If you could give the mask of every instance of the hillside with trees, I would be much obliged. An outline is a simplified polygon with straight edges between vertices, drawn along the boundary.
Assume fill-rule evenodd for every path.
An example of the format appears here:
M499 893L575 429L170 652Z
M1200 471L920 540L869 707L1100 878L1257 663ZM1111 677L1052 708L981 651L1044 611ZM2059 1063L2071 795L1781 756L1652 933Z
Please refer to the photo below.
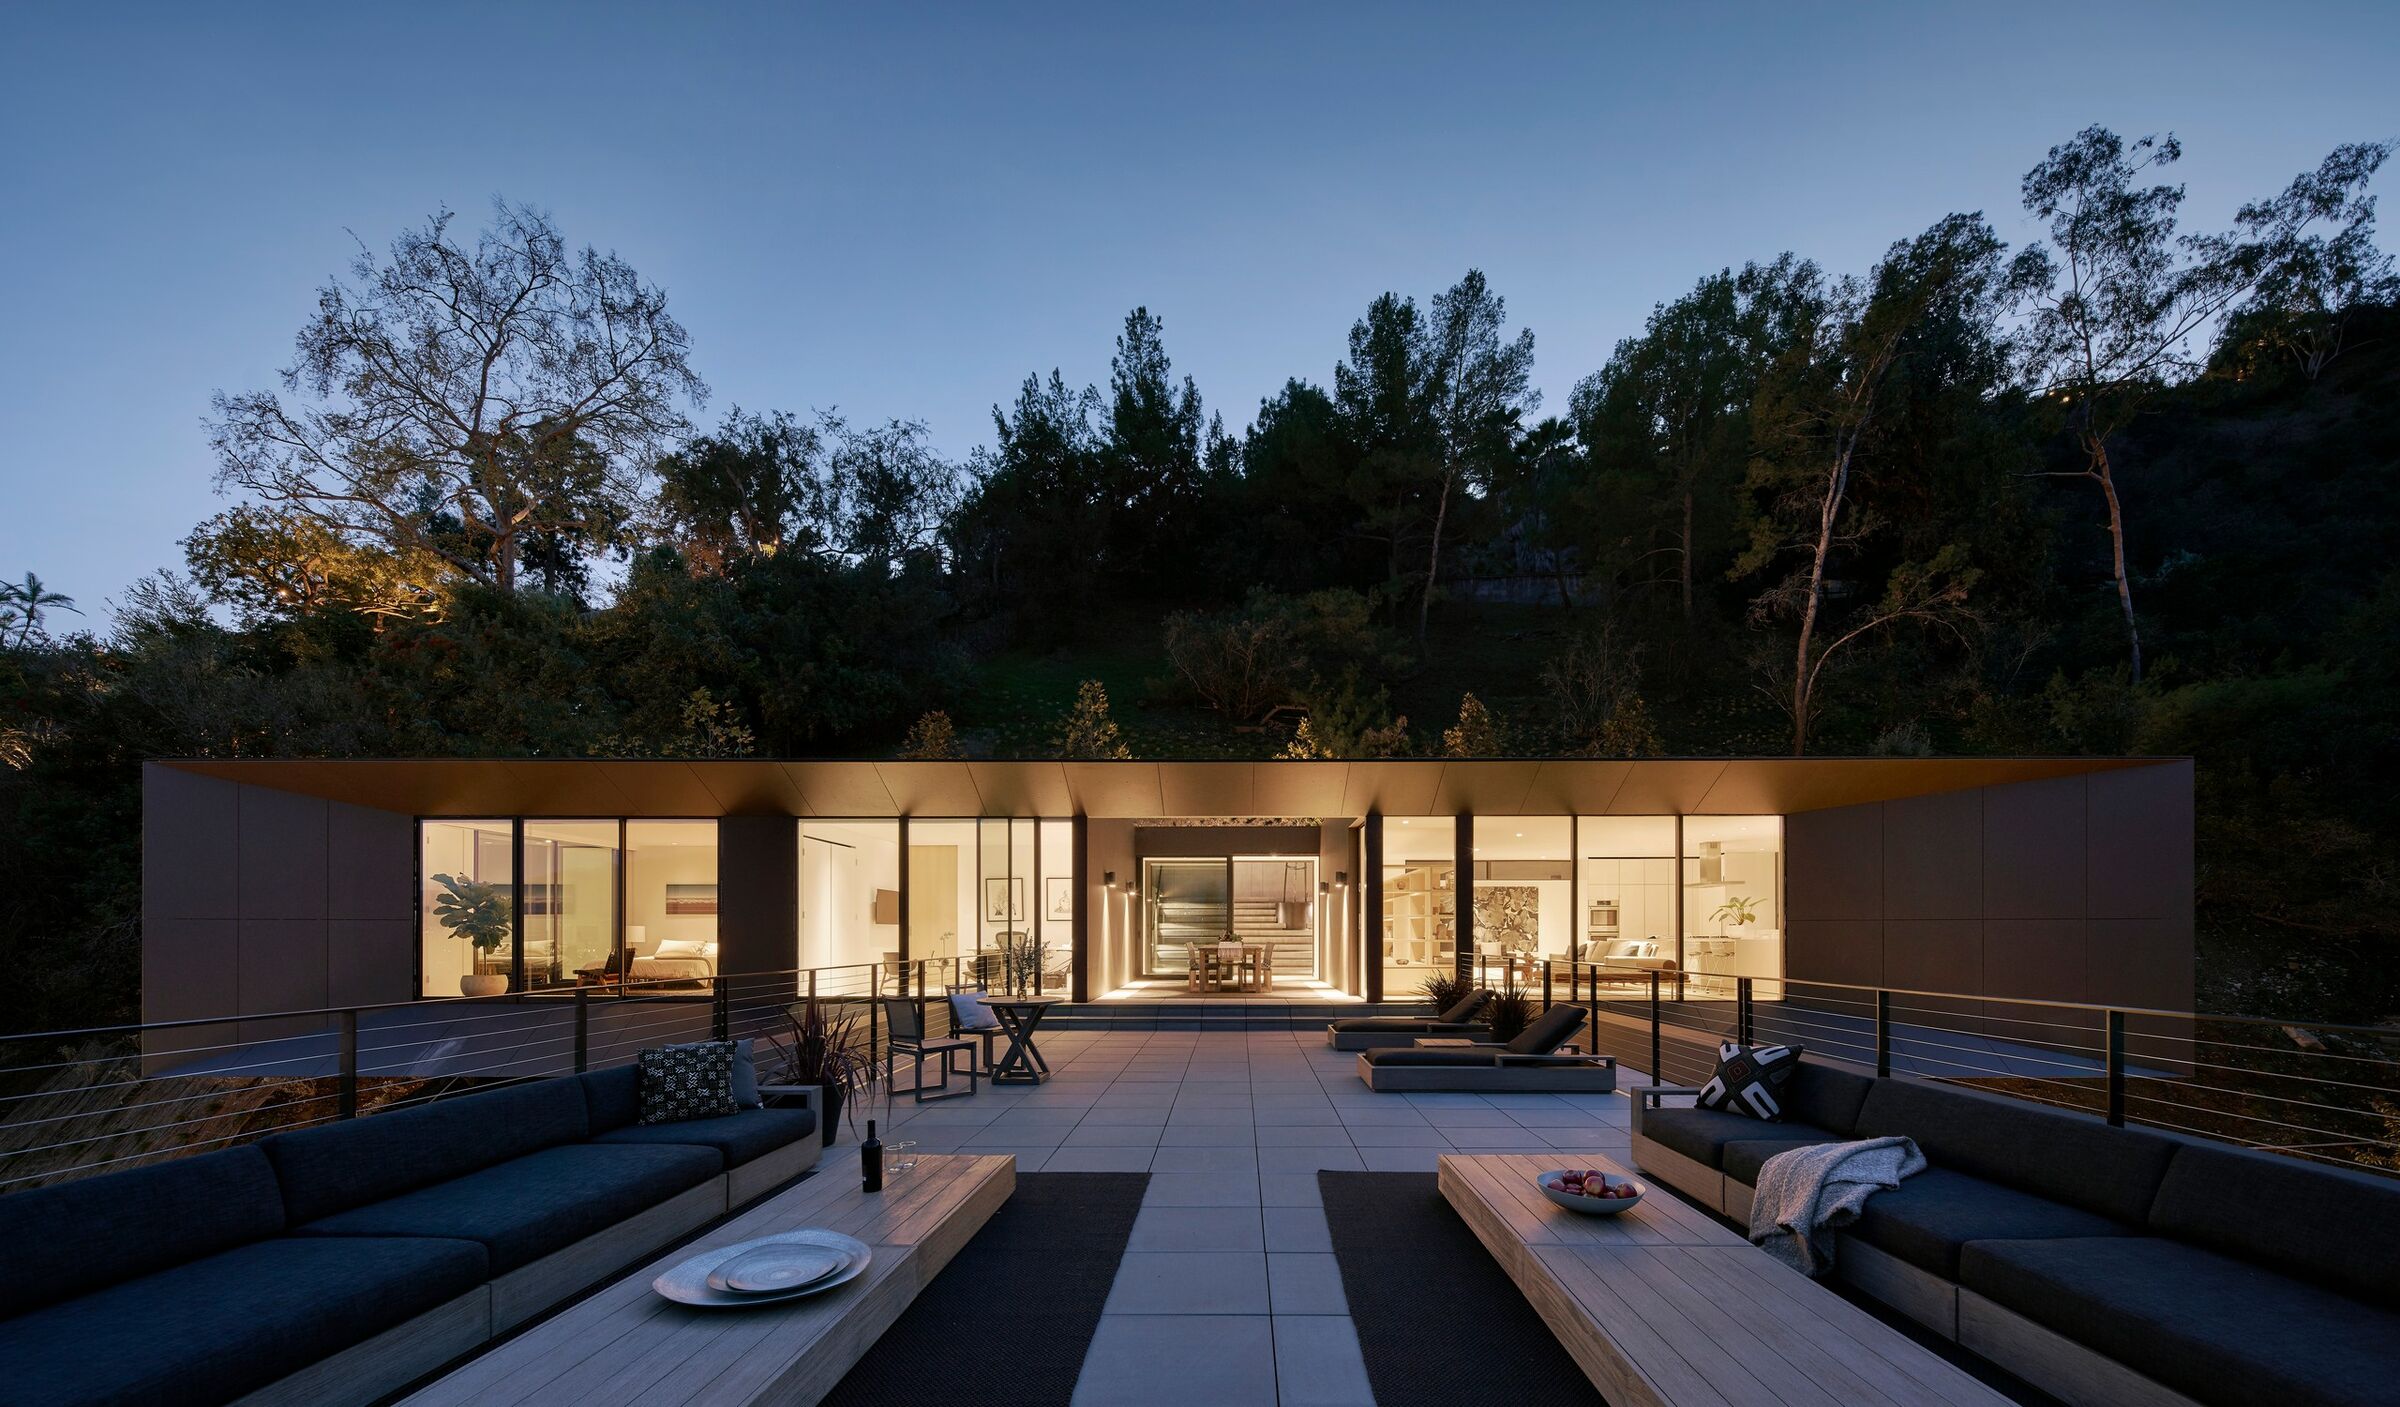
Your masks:
M2400 680L2400 281L2376 246L2370 182L2389 146L2344 146L2216 231L2185 226L2172 137L2128 141L2092 128L2046 154L2020 191L2041 241L2011 249L1981 213L1946 215L1856 271L1770 250L1667 295L1560 406L1530 391L1540 310L1512 306L1481 272L1367 302L1336 365L1302 370L1244 417L1177 372L1165 317L1132 309L1101 387L1037 367L993 409L990 440L954 461L913 421L867 424L805 407L709 409L694 347L658 289L618 255L575 246L537 210L502 203L478 232L443 211L326 285L277 387L221 391L209 432L228 506L185 539L183 558L106 604L65 600L28 574L0 595L0 867L13 876L0 921L19 976L0 993L0 1030L131 1019L139 986L139 761L157 756L1276 756L2160 753L2199 759L2202 1007L2332 1021L2400 1018L2400 920L2393 917Z

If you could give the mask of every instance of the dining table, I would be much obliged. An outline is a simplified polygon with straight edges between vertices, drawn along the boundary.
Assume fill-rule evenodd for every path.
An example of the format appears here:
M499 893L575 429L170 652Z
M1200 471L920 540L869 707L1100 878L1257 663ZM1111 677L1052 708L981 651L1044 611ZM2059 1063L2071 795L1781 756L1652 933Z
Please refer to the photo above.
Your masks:
M1049 1008L1062 1002L1057 996L988 995L977 1000L992 1011L1008 1044L999 1059L993 1063L987 1077L994 1084L1040 1084L1052 1076L1034 1041L1034 1034Z

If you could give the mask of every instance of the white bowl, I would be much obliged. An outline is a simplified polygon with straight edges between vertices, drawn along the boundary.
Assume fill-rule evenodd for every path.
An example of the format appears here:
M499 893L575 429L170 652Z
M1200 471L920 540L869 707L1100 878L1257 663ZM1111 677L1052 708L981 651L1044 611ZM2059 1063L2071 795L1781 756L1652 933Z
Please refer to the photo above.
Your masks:
M1568 1172L1583 1169L1557 1169L1540 1172L1536 1178L1537 1188L1552 1202L1568 1210L1587 1215L1615 1215L1638 1205L1647 1190L1640 1182L1631 1182L1637 1195L1627 1198L1595 1198L1561 1190L1557 1182Z

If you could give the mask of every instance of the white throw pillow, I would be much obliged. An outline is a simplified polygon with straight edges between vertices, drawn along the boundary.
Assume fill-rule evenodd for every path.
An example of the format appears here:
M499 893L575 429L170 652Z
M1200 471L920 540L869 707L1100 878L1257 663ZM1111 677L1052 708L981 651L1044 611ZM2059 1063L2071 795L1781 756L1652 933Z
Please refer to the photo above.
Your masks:
M700 958L705 956L703 940L662 939L655 950L649 956L656 958Z
M999 1021L990 1008L981 1004L981 999L989 994L979 991L966 991L950 995L954 1029L961 1031L994 1030L999 1028Z

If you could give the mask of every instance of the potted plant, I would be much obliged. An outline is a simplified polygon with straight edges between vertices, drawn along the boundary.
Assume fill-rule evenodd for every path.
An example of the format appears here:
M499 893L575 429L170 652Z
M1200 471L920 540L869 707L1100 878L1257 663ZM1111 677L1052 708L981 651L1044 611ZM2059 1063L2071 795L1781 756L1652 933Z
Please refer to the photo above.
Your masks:
M1756 907L1759 901L1755 898L1743 896L1730 896L1711 913L1712 919L1720 920L1728 926L1745 926L1756 921L1757 916Z
M1531 995L1517 984L1512 973L1486 1006L1484 1014L1489 1018L1493 1041L1504 1043L1513 1039L1529 1025L1535 1014Z
M811 998L790 1006L786 1011L790 1032L770 1083L818 1089L823 1144L830 1147L849 1095L868 1093L879 1081L881 1068L859 1033L859 1007Z
M1452 971L1443 970L1427 977L1421 984L1421 989L1434 1011L1438 1013L1447 1009L1461 998L1467 990Z
M475 970L461 978L462 994L472 997L499 995L508 991L508 975L483 972L484 963L510 938L512 921L510 897L501 885L441 873L432 877L442 890L435 902L435 917L450 934L471 944Z

